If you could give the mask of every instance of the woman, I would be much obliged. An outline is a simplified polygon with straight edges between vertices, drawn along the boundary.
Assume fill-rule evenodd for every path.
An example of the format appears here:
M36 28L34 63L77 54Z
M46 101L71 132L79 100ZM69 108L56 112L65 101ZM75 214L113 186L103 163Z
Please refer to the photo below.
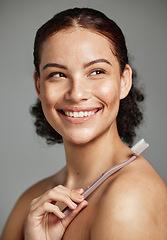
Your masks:
M124 142L132 144L135 133L134 129L143 118L136 102L143 100L143 96L132 84L132 70L128 63L127 51L123 34L118 26L103 14L95 10L85 8L81 9L76 8L67 10L56 15L39 29L36 36L34 48L34 57L35 71L34 75L35 85L39 100L32 109L32 113L36 118L37 133L47 139L48 143L64 142L67 164L60 172L34 185L21 196L13 210L4 229L2 240L17 240L21 239L32 240L44 239L51 240L69 239L92 240L112 239L123 240L139 239L148 240L152 239L167 240L167 196L166 185L146 160L140 156L133 162L110 177L84 201L82 194L84 189L90 184L104 171L128 159L132 154L131 150ZM65 205L73 210L65 219L62 211Z

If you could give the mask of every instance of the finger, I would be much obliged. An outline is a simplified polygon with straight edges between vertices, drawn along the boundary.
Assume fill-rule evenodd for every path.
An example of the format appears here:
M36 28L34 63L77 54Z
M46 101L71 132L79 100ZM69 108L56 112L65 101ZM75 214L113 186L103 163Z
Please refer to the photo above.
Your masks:
M41 205L37 208L35 210L31 211L31 217L36 218L42 217L47 213L52 213L59 218L63 218L64 216L64 215L57 206L54 205L50 203L46 202L45 203Z
M70 191L70 189L63 187L65 186L60 185L56 186L56 187L49 190L40 196L34 199L33 198L32 205L33 205L37 204L35 203L42 204L48 200L52 200L49 198L52 198L52 192L59 193L64 193L64 194L68 192L66 191Z
M80 211L85 208L88 204L89 203L85 200L83 201L79 204L75 210L71 211L71 213L62 220L62 223L65 228L67 228L67 227L72 220L80 213L78 212L82 212Z
M68 197L75 202L80 203L82 200L83 202L84 197L83 199L82 193L85 191L82 189L70 189L65 187L61 185L58 186L51 190L55 191L54 190L58 193L59 193Z
M73 201L80 202L83 200L83 196L80 194L82 194L84 190L82 189L72 190L74 189L69 189L61 185L60 185L56 187L52 189L51 189L39 197L35 199L32 201L32 205L36 206L35 205L36 203L38 204L42 204L47 201L61 201L63 196L66 196L72 199ZM57 198L58 199L53 199L53 198Z
M54 203L59 202L61 202L68 206L70 209L74 209L78 206L74 203L80 203L84 198L81 194L83 191L83 189L72 190L64 187L62 186L58 186L48 191L40 197L33 200L31 206L31 211L33 211L36 209L41 205L42 205L46 202Z
M81 194L85 191L82 189L78 189L76 190L72 190L70 193L70 197L74 202L79 203L83 201L84 199L83 195Z

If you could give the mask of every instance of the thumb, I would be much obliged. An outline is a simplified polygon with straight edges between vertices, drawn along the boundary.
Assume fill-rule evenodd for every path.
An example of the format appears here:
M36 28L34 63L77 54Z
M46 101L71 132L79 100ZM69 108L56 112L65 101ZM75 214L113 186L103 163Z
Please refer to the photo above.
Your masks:
M77 209L72 210L71 213L62 220L62 223L65 228L67 228L67 227L73 219L77 216L80 211L88 205L88 202L85 200L84 200L75 208Z

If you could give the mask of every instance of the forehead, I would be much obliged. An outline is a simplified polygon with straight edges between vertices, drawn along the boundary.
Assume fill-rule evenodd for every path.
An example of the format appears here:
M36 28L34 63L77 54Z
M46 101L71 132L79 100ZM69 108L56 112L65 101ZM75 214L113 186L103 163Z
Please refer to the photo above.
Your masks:
M105 56L105 57L110 58L117 60L114 53L114 47L108 39L102 35L96 32L92 31L91 30L78 27L74 28L70 28L66 30L62 30L54 34L46 39L43 44L41 50L41 61L45 58L51 58L48 60L51 60L56 57L60 58L64 58L65 55L66 57L66 61L68 57L79 58L91 60L91 58L97 58Z
M100 43L100 42L107 46L113 50L114 50L114 46L108 38L94 30L84 28L80 27L70 27L70 28L63 30L57 31L59 32L54 33L45 40L43 44L45 46L54 42L57 44L64 45L65 41L66 43L66 47L68 44L67 44L72 38L73 43L77 43L78 38L80 42L84 40L92 41ZM69 45L70 45L71 42L69 42Z

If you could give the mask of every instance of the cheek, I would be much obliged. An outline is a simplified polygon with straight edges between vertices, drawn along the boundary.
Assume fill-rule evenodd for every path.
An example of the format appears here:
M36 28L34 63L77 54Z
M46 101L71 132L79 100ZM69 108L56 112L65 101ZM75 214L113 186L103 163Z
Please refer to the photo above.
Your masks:
M54 87L53 86L49 86L46 84L47 85L43 85L41 89L41 100L42 104L46 106L46 107L50 107L54 105L52 104L56 104L56 103L59 98L60 91Z
M97 94L99 97L105 104L109 106L111 104L113 105L114 103L119 102L120 98L120 90L118 85L114 84L113 85L110 81L109 83L103 84L100 88L96 88L97 90L96 89Z
M41 101L43 112L45 116L45 117L51 126L54 127L55 119L58 119L57 116L55 109L56 104L58 103L58 99L60 98L58 94L59 93L55 88L45 87L43 86L41 93Z
M58 102L59 97L58 94L59 93L55 88L45 85L43 85L41 89L41 101L43 112L48 122L52 125L52 120L51 120L54 114L54 118L58 118L57 117L55 110L55 106Z

